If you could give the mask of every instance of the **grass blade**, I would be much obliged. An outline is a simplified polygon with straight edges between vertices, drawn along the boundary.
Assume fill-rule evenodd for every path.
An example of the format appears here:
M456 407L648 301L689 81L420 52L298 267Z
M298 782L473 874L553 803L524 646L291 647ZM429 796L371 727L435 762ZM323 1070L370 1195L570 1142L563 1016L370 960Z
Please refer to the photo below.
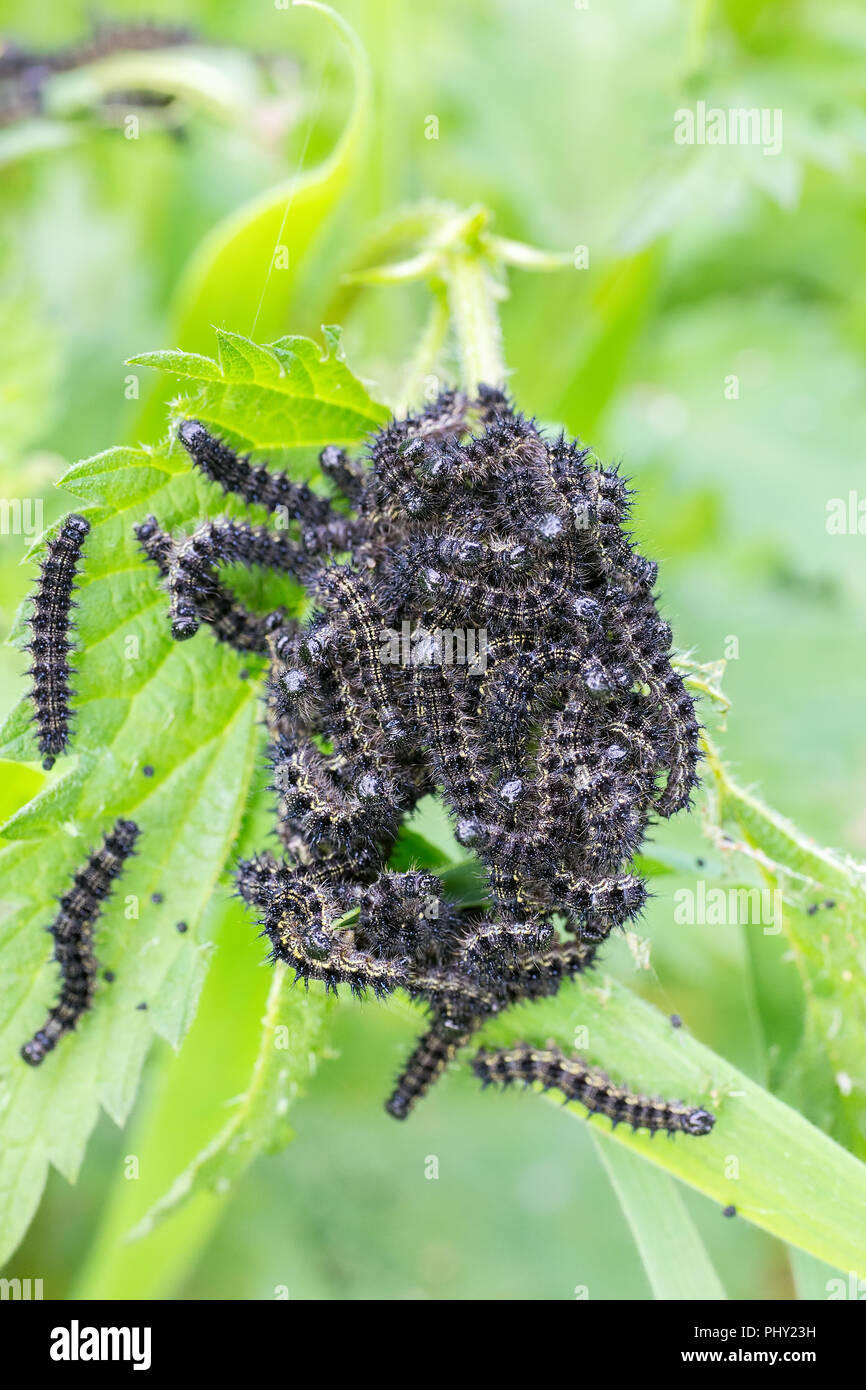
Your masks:
M670 1177L653 1169L636 1156L614 1145L599 1133L593 1136L596 1149L613 1187L631 1231L655 1298L661 1300L724 1300L727 1296L679 1191Z

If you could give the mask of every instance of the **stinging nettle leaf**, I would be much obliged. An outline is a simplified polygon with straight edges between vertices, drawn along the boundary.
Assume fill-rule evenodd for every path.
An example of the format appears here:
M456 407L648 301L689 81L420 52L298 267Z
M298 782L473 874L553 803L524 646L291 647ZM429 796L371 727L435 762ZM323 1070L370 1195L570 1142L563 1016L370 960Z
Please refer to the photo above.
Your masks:
M49 1161L73 1179L101 1106L122 1124L132 1107L143 1062L156 1032L177 1047L189 1026L209 961L208 943L197 931L210 902L231 892L227 877L250 806L270 803L261 778L264 743L256 663L215 642L206 631L185 645L173 642L157 575L139 553L132 527L154 510L167 527L191 530L202 518L243 512L220 489L195 476L184 450L169 439L157 448L113 449L74 466L62 486L93 504L77 592L73 756L61 760L33 799L10 816L2 830L0 867L6 911L0 920L0 969L5 983L0 1010L0 1261L16 1246L36 1207ZM309 340L293 337L262 347L233 335L222 335L220 371L211 358L182 363L193 394L175 405L179 414L196 412L212 423L243 420L245 444L260 457L274 456L310 474L315 451L334 439L357 445L386 415L344 364ZM55 901L107 827L122 815L142 827L138 852L119 881L96 933L96 956L114 982L101 980L93 1008L40 1069L26 1068L17 1051L40 1023L57 990L46 927L56 913ZM25 764L38 761L27 697L10 712L0 730L0 757ZM16 641L26 640L26 626L18 622Z

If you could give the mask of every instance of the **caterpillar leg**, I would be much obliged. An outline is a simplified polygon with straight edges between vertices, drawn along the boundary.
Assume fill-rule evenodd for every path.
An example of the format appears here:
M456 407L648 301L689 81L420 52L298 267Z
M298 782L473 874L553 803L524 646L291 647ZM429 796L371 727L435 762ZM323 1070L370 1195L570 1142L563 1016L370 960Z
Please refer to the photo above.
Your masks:
M385 1108L395 1118L403 1120L443 1073L448 1064L469 1041L487 1017L521 998L534 998L556 993L561 983L590 966L594 950L578 942L561 943L504 970L502 979L488 978L477 968L484 957L493 958L503 950L493 923L481 923L461 935L452 951L451 969L412 972L406 986L410 996L425 1000L434 1010L434 1021L417 1043ZM537 937L539 924L531 924L527 932L530 939ZM511 948L526 947L517 937ZM464 969L453 969L454 964L462 964Z
M499 1083L504 1087L518 1081L528 1085L539 1081L544 1089L559 1089L568 1101L579 1101L591 1113L601 1113L611 1119L614 1125L627 1122L635 1130L682 1132L697 1136L708 1134L714 1126L715 1116L703 1108L686 1106L681 1103L638 1095L615 1085L605 1073L575 1056L568 1056L552 1045L541 1050L517 1043L513 1048L490 1051L482 1048L471 1061L472 1069L484 1085Z

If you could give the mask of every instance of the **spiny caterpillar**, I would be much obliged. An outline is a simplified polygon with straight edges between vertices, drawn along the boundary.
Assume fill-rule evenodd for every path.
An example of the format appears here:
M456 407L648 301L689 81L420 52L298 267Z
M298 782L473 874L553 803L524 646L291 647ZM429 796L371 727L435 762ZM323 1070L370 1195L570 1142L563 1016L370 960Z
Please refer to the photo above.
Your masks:
M73 646L70 636L72 608L76 606L72 598L82 546L90 528L86 518L73 514L66 518L59 531L47 544L39 578L32 596L32 613L29 619L32 637L26 649L32 654L33 662L28 673L34 679L31 695L35 710L39 750L44 756L43 767L47 770L53 766L56 756L66 751L70 740L71 713L69 703L72 697L70 678L74 673L68 662L68 655Z
M591 1114L604 1114L611 1120L614 1129L621 1123L630 1124L633 1130L646 1129L652 1134L660 1130L698 1135L708 1134L714 1124L714 1116L704 1109L634 1094L615 1085L604 1072L587 1064L577 1057L569 1057L551 1043L541 1050L520 1043L510 1048L492 1051L481 1049L472 1060L472 1068L485 1087L495 1082L505 1087L516 1082L529 1086L537 1081L543 1090L558 1089L567 1101L578 1101Z
M550 441L497 390L483 387L475 400L449 390L420 414L393 420L371 437L366 462L330 445L321 456L322 471L345 500L341 505L237 453L199 420L182 421L177 436L198 471L221 489L289 518L289 531L225 520L205 522L188 537L172 538L150 517L135 529L144 555L157 566L168 595L173 635L185 642L203 626L241 652L256 651L267 657L266 717L280 851L240 863L237 890L258 916L274 959L290 964L297 978L383 997L400 988L425 1005L431 1018L386 1107L402 1119L487 1019L518 1002L549 996L592 964L598 943L641 912L646 890L632 863L652 817L672 815L688 805L697 780L699 727L691 698L670 659L671 633L654 604L657 567L634 550L627 528L631 496L623 478L563 435ZM538 1079L618 1121L703 1135L714 1121L707 1111L631 1095L582 1062L556 1052L516 1048L499 1054L478 1053L474 1066L482 1079ZM435 876L387 869L402 825L422 797L438 788L452 814L458 840L477 855L486 873L489 905L482 911L450 904ZM314 601L303 626L278 610L262 616L246 608L218 575L227 563L261 566L302 581ZM484 662L388 659L389 638L406 624L451 638L482 631Z
M74 876L72 886L60 900L60 911L49 929L55 941L54 957L60 968L61 978L60 997L42 1026L21 1049L21 1057L32 1066L39 1065L65 1034L75 1028L81 1016L90 1008L94 992L98 967L93 951L93 933L104 904L127 859L133 854L140 830L134 822L120 819L105 836L103 844Z

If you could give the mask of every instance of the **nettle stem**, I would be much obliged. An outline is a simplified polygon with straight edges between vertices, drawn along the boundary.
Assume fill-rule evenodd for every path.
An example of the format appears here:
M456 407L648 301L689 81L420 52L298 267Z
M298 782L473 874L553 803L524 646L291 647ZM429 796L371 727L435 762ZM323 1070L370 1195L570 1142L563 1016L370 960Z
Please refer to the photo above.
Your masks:
M414 408L424 399L430 378L435 378L437 365L448 337L450 325L450 312L449 301L444 281L438 280L430 284L433 299L426 324L408 370L400 399L394 404L395 414L399 416Z
M444 277L450 315L456 340L462 387L470 395L475 395L481 384L500 387L505 384L506 375L498 303L504 292L495 279L486 258L476 250L460 248L449 253L446 260Z
M426 385L424 378L433 374L450 327L455 339L461 386L468 396L476 396L480 385L503 388L507 377L497 303L507 296L506 271L509 266L532 271L558 270L573 264L569 254L545 252L513 240L491 234L491 213L480 204L461 210L438 203L426 212L427 232L418 251L398 261L352 272L344 278L347 283L366 285L396 285L425 281L435 300L408 372L397 410L415 406ZM405 232L405 213L397 225Z

